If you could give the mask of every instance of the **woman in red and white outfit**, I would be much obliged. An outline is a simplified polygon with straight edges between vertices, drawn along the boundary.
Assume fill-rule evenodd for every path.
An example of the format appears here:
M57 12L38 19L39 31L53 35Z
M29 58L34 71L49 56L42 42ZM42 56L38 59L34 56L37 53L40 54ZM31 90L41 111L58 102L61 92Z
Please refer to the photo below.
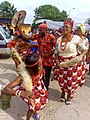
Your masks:
M80 37L76 35L73 35L72 30L74 22L71 18L68 18L64 23L62 35L60 38L58 38L56 47L55 52L54 67L53 65L54 74L56 78L57 79L62 91L60 100L63 101L65 101L67 105L68 104L72 103L71 102L71 98L73 98L74 93L79 85L80 85L82 81L80 80L84 79L85 81L85 68L83 64L83 58L86 54L88 49L87 48L83 43ZM79 56L77 47L79 46L81 52L80 59L77 58L77 56ZM67 91L67 96L66 101L65 100L65 94Z
M23 87L23 82L20 76L19 76L13 81L8 84L2 91L2 93L9 95L16 96L18 96L22 98L24 102L26 102L29 108L27 114L27 119L25 120L30 120L31 116L33 116L35 120L40 120L40 116L38 114L37 116L37 111L43 109L46 105L48 101L48 93L46 88L44 84L42 79L43 75L43 71L42 62L41 58L35 53L31 55L28 55L25 60L26 68L28 71L32 80L32 91L30 91L26 90L24 86ZM12 88L16 88L14 87L18 86L18 90L17 88L16 90Z

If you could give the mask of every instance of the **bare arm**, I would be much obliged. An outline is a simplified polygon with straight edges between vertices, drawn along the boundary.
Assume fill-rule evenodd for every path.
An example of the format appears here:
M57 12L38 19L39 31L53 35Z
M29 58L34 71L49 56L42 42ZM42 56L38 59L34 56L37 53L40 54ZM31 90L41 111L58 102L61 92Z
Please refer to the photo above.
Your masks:
M2 91L2 93L9 95L15 96L15 93L17 91L12 89L14 88L22 83L21 78L18 76L15 80L9 83Z
M88 50L85 50L82 52L83 56L85 56L88 52Z
M20 77L18 76L15 80L9 83L2 91L3 94L12 95L10 96L15 96L16 90L12 89L21 84L22 84L22 81ZM27 98L30 102L31 99L29 98L33 98L33 93L30 91L22 91L20 95L22 98Z
M25 38L27 40L34 40L37 39L32 36L30 36L24 33L18 25L18 29L23 38Z

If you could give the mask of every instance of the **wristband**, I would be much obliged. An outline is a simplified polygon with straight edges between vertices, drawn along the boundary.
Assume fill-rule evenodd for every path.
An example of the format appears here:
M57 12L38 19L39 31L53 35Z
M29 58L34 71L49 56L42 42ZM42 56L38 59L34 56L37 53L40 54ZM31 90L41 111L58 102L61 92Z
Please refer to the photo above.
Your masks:
M20 95L22 91L18 90L15 92L15 96L20 97Z
M21 90L16 90L15 95L16 96L19 94L17 93Z
M17 96L20 97L22 91L19 91Z

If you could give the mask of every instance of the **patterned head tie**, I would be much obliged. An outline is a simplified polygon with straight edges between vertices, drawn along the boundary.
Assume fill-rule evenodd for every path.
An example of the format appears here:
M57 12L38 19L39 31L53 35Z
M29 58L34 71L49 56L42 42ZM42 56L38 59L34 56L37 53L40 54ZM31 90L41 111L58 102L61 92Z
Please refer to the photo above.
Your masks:
M64 21L64 26L67 25L73 28L74 22L71 18L68 18L68 19Z

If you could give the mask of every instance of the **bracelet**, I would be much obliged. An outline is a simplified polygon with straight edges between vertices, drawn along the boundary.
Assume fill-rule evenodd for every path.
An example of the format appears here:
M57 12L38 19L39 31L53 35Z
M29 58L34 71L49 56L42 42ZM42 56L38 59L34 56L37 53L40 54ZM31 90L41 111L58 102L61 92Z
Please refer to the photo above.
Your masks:
M20 97L20 95L22 91L18 90L15 92L15 96Z
M18 96L19 98L20 96L22 91L19 91Z
M16 96L19 94L17 93L21 90L16 90L15 95Z

